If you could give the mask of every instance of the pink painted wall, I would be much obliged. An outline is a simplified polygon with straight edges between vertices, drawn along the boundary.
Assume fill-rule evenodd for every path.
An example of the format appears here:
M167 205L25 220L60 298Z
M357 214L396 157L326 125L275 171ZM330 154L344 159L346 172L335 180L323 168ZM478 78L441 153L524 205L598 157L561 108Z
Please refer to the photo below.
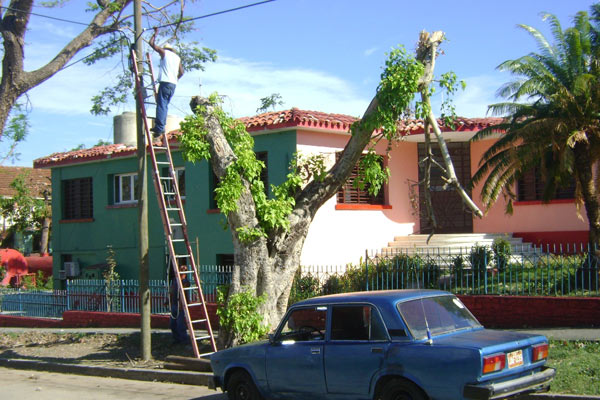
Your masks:
M542 204L524 204L514 203L514 211L513 215L504 214L507 202L501 197L497 202L486 214L483 219L474 218L474 232L483 233L523 232L588 231L588 225L587 219L584 214L579 218L574 202ZM493 139L471 143L471 169L474 173L479 166L479 162L484 152L493 144ZM482 208L481 195L480 197L482 184L480 183L473 189L473 199Z
M328 200L318 211L312 223L304 245L301 263L305 265L337 265L349 263L357 264L361 258L365 258L365 251L380 249L393 240L394 236L403 236L413 233L417 228L409 200L409 186L406 179L417 180L417 148L415 143L401 143L393 148L388 163L392 174L386 189L386 203L392 205L391 209L365 210L336 210L337 201L335 196ZM303 154L321 153L327 155L330 163L334 162L336 152L341 151L346 144L349 137L347 134L336 134L308 131L299 131L297 137L297 149ZM385 154L386 144L380 144L377 149L378 154Z

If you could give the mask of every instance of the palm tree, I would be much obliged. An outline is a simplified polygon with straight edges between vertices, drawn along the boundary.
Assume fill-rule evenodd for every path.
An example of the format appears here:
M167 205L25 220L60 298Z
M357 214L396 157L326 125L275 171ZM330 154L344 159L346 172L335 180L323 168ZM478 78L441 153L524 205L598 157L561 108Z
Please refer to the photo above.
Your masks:
M600 249L600 215L596 175L600 151L600 3L591 7L591 17L584 11L577 13L571 27L563 31L557 18L550 14L543 14L543 19L549 21L554 43L552 44L534 27L519 25L536 40L539 50L514 60L508 60L498 66L498 70L510 72L517 79L503 85L497 93L508 101L488 106L493 114L506 117L502 123L479 132L472 140L480 140L502 131L501 138L485 152L480 162L480 167L473 177L473 184L483 180L482 200L487 208L491 207L502 193L509 198L507 212L512 212L512 201L515 197L512 187L527 172L538 167L545 181L543 200L550 201L557 188L572 184L574 177L576 186L575 195L578 205L583 203L589 222L589 233L590 245Z

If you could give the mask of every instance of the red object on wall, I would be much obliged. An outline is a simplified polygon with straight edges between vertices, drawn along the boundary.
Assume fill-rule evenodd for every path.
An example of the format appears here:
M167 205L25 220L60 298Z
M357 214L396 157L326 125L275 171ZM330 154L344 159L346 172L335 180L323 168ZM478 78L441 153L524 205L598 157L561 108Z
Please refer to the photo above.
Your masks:
M4 278L0 284L4 286L8 286L17 276L23 275L28 273L27 261L23 255L19 251L12 249L0 249L0 264L6 269L6 273Z
M475 296L458 295L460 299L474 315L485 327L506 329L519 328L595 327L600 327L600 298L574 297L544 297L508 296L489 296L485 295Z
M539 247L541 247L544 252L576 253L586 252L589 239L589 231L557 231L553 232L514 232L513 237L522 238L524 242L527 242Z
M52 276L53 262L53 257L48 255L38 256L40 255L32 255L25 257L28 267L29 274L30 273L38 274L36 273L41 270L45 278L48 278Z

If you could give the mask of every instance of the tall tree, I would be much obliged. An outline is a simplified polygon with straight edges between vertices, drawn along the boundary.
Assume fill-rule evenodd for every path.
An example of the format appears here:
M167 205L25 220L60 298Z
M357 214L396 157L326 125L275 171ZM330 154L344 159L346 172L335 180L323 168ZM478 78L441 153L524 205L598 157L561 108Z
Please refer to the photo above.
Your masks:
M398 120L412 105L415 95L429 87L431 80L423 82L425 66L401 47L390 52L377 92L360 120L352 125L350 138L339 159L329 171L325 171L323 163L309 161L302 165L297 159L292 164L286 181L280 185L271 187L272 198L267 197L259 174L264 164L256 159L253 149L253 140L242 123L226 115L219 106L217 94L208 99L194 98L191 105L195 113L182 123L182 149L185 157L192 161L208 159L220 183L215 191L218 207L225 216L233 238L235 265L229 297L244 291L266 299L259 307L265 323L274 327L285 312L294 275L298 269L302 248L311 223L318 209L340 189L358 162L361 173L358 186L369 182L369 191L378 192L390 172L381 168L381 155L375 154L375 146L379 140L392 141L398 139ZM220 346L231 346L239 340L235 335L222 329L219 333ZM430 107L420 100L416 107L419 118L429 114ZM438 54L436 45L422 51L430 52L428 59L433 60ZM303 181L303 176L313 177L309 182Z
M91 56L85 60L89 64L119 53L121 49L128 47L127 37L123 32L131 32L132 18L129 7L133 0L97 0L97 4L88 3L89 10L93 15L89 23L50 60L44 65L35 70L25 71L24 66L25 52L27 47L26 34L34 6L50 7L63 6L70 0L56 0L41 2L34 4L34 0L11 0L6 7L0 0L0 31L3 41L2 77L0 83L0 132L3 132L11 111L21 96L25 95L28 91L49 79L66 66L80 51L105 38L105 41L98 43ZM184 18L185 0L156 0L156 4L144 0L144 14L151 25L168 25L162 34L169 37L177 37L180 32L190 32L191 22L183 22ZM107 113L112 105L125 101L124 90L131 88L131 77L126 73L119 78L115 87L107 87L100 96L94 98L93 113ZM182 54L182 59L186 68L201 69L204 62L215 60L214 50L197 48L194 43L184 44L180 43L178 47Z
M554 43L550 43L538 29L525 25L519 26L534 38L538 46L538 51L513 60L506 61L498 66L498 70L511 72L516 79L503 85L497 93L508 101L488 106L495 115L507 116L504 122L480 131L472 140L483 140L496 132L503 132L501 137L484 153L478 170L472 179L475 183L483 181L482 199L487 208L493 205L501 194L508 198L507 212L512 212L512 201L515 197L513 186L525 173L539 167L545 182L543 197L545 201L549 201L557 189L576 181L576 197L579 204L583 203L589 223L589 242L597 248L600 244L600 215L597 180L600 171L596 169L600 156L600 58L600 3L591 7L591 17L584 11L577 13L573 21L573 26L563 31L559 21L553 14L543 14L543 19L549 22Z

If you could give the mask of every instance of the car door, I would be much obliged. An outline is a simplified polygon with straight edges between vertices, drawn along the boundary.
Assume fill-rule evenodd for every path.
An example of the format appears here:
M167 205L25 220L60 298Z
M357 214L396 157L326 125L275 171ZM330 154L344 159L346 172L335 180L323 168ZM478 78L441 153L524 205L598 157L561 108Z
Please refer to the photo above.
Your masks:
M389 338L379 313L376 308L370 305L358 304L352 305L333 305L331 312L330 339L325 346L324 364L327 389L329 394L340 394L353 395L355 399L368 398L373 378L382 367L389 344Z
M326 392L323 364L323 355L326 327L327 307L314 307L295 308L290 311L267 349L266 360L267 381L271 392L283 398L294 398L303 399L322 397Z

